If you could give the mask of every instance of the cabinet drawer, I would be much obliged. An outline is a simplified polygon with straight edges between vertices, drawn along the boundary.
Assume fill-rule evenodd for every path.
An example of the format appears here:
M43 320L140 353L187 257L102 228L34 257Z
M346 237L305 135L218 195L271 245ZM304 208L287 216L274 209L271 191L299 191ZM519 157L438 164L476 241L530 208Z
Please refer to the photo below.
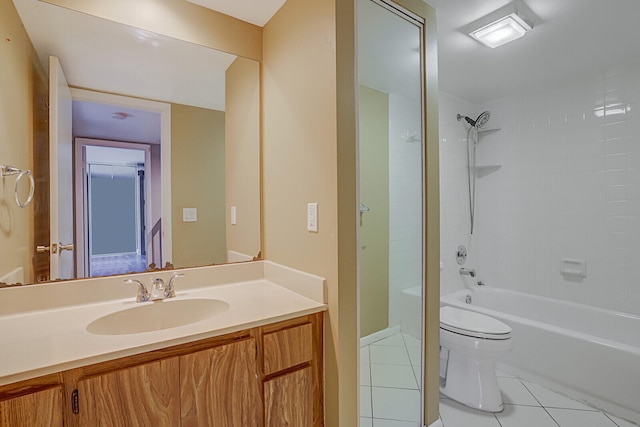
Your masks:
M268 375L312 360L312 327L311 322L303 325L292 327L274 332L265 334L263 338L264 364L264 374Z

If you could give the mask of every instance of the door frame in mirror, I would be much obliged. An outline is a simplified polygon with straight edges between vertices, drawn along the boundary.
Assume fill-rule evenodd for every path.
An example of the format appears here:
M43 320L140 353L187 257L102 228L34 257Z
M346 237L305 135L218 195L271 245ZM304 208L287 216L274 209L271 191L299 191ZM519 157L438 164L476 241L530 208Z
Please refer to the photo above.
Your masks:
M75 215L75 238L76 274L77 278L93 276L91 269L92 254L89 245L92 241L89 224L90 220L90 206L88 194L91 188L87 181L90 175L87 165L86 148L91 147L116 148L145 151L145 189L143 193L146 206L143 210L145 218L142 222L145 226L144 235L144 249L147 254L145 268L151 261L159 265L161 261L152 260L153 246L152 239L148 235L153 226L153 196L152 186L153 176L152 171L153 167L151 157L151 145L144 143L136 143L107 140L101 140L90 138L76 137L74 141L74 183Z
M171 208L172 204L171 195L171 105L167 103L162 102L105 93L75 88L71 88L71 93L73 101L82 101L106 104L123 107L144 110L159 113L161 118L161 206L163 230L162 233L162 260L172 260L172 212Z

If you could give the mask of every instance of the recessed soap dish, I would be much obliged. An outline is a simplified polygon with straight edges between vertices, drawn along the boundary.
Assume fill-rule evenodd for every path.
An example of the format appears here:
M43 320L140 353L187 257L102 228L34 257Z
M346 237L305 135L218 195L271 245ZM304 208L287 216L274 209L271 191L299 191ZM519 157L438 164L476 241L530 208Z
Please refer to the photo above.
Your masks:
M582 278L587 276L586 265L586 260L581 259L577 259L561 258L561 264L560 271L563 276L580 277Z

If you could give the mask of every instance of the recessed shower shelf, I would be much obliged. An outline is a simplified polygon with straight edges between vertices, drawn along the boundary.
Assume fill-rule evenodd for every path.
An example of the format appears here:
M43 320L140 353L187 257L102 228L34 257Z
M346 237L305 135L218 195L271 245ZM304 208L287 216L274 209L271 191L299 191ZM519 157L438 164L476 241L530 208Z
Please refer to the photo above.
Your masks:
M497 132L501 130L501 128L494 128L492 129L478 130L478 134L483 136L489 134L491 134Z
M501 165L483 165L481 166L476 166L471 168L474 169L474 170L478 178L481 178L491 173L495 172L501 168Z

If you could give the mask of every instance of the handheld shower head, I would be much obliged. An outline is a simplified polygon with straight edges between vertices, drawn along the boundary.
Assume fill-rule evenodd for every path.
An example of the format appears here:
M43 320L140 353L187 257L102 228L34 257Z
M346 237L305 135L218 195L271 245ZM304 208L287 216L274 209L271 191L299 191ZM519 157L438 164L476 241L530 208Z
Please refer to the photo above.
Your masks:
M490 117L490 111L486 111L481 113L476 120L474 120L467 116L462 116L461 114L457 114L457 120L459 121L463 119L471 126L479 129L485 126L488 121Z
M483 127L487 124L489 120L491 115L489 111L485 111L479 115L475 122L475 126L478 130L479 129Z

